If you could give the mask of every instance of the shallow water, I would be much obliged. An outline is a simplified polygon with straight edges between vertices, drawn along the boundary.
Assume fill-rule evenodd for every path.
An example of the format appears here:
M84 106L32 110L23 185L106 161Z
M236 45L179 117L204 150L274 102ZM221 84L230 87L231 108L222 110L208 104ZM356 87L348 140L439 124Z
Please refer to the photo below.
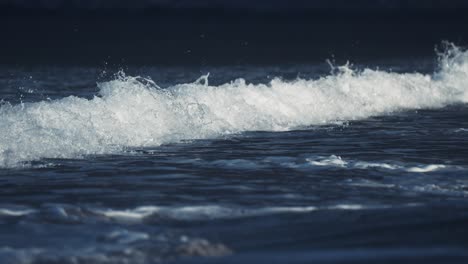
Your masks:
M271 263L376 263L401 261L411 263L465 263L468 259L468 104L468 54L454 49L435 66L427 61L400 61L381 66L356 66L331 69L326 65L288 65L273 67L258 66L206 68L131 68L115 76L94 68L2 68L0 72L0 97L3 101L0 111L0 257L3 263Z

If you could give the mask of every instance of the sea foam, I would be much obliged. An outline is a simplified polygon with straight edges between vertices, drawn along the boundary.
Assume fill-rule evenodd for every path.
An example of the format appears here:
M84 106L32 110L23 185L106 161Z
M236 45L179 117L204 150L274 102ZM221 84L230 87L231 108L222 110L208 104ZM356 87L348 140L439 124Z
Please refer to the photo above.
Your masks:
M266 84L250 84L241 78L218 86L210 86L206 75L193 83L180 84L162 89L149 79L121 74L115 80L98 84L99 92L94 98L89 99L72 96L57 100L11 105L7 103L0 106L0 167L19 167L30 161L46 158L78 158L84 155L118 153L134 147L147 147L189 139L215 138L224 135L246 131L284 131L303 126L327 124L342 120L353 120L407 109L436 108L451 104L468 102L468 52L452 47L441 57L438 71L431 75L416 73L403 74L369 69L355 71L346 66L338 68L337 73L317 79L298 79L291 81L275 79Z

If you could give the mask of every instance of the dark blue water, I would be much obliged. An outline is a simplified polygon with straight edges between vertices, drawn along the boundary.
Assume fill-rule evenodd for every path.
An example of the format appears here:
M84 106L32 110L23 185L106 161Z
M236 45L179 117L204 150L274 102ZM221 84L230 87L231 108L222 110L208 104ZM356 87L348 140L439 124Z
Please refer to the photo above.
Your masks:
M468 258L468 86L467 54L460 52L438 66L428 60L381 63L380 68L359 66L331 70L327 65L303 65L270 67L168 68L130 68L115 76L113 70L65 67L2 68L0 72L0 178L0 263L32 263L351 263L466 263ZM210 77L193 82L208 71ZM238 78L245 81L230 82Z

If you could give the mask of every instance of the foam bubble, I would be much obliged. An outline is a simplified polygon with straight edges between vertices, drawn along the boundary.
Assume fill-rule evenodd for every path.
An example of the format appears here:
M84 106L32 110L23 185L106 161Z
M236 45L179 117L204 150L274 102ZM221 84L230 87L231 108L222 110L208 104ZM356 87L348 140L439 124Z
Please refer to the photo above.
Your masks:
M332 124L340 120L353 120L408 109L433 108L455 103L468 102L468 53L452 46L441 59L440 70L432 75L413 73L402 74L368 69L358 72L346 67L339 67L339 73L313 80L299 79L293 81L273 80L267 84L250 84L240 79L218 86L209 86L206 76L193 83L179 84L162 90L152 80L122 75L115 80L99 84L100 93L91 99L72 96L57 100L14 105L2 104L0 110L0 167L18 167L26 162L46 158L78 158L84 155L117 153L133 147L152 147L185 139L212 138L227 134L258 130L273 131L282 131L304 126L323 124Z

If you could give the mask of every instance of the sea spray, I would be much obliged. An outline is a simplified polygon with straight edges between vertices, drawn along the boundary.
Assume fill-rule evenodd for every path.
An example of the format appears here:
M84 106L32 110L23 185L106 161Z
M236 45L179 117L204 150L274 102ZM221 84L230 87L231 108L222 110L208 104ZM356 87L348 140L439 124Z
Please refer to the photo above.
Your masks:
M189 139L212 138L245 131L283 131L305 126L327 124L341 120L354 120L408 109L437 108L451 104L468 102L468 52L453 46L441 56L438 71L431 75L416 73L398 73L367 69L356 71L347 66L339 67L333 74L317 79L297 79L293 81L285 81L277 78L266 84L249 84L242 78L215 87L208 84L208 76L203 76L198 81L161 88L152 79L128 76L122 73L114 80L98 84L99 93L91 99L72 96L57 100L11 105L4 102L0 107L0 167L21 167L27 162L44 158L79 158L85 155L118 153L136 147L147 147Z

